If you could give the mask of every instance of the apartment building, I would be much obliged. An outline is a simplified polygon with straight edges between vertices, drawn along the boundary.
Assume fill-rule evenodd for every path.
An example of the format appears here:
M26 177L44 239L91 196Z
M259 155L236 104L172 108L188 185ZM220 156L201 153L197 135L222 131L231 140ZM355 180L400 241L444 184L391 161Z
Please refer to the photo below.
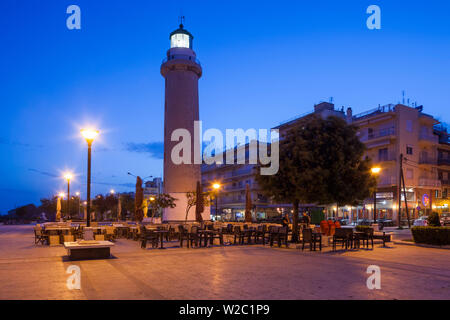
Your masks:
M367 155L371 158L374 165L381 168L378 178L378 187L376 196L377 202L377 217L391 219L396 222L398 218L398 207L400 167L400 157L403 156L402 165L406 188L406 198L411 219L420 215L427 214L434 208L433 203L437 194L441 192L441 182L438 176L438 165L437 160L438 154L439 136L434 133L434 127L439 123L434 117L423 112L423 107L412 107L398 104L382 106L357 115L352 115L352 109L347 109L347 121L359 127L358 134L360 139L367 146ZM366 217L373 218L373 199L366 202L362 208L356 208L357 214L361 213ZM402 200L402 220L406 219L405 204ZM404 193L399 195L404 201ZM356 214L352 213L353 219Z
M432 211L448 211L449 202L450 158L450 146L447 128L441 124L434 117L423 112L423 107L413 107L400 104L382 106L353 116L351 108L336 110L332 102L323 102L314 106L314 110L284 122L275 127L280 130L280 139L303 118L316 115L326 118L330 116L342 117L359 128L357 133L360 139L367 147L366 155L371 158L374 165L381 168L378 178L378 186L376 194L377 204L377 217L398 221L398 202L400 196L402 200L402 220L407 220L403 192L399 195L400 155L403 155L402 165L404 174L408 207L411 219L428 213ZM268 217L291 211L291 204L274 204L264 198L254 178L256 173L253 165L240 165L202 166L202 180L206 185L219 181L223 183L223 190L219 193L218 208L219 214L223 212L231 219L243 216L245 205L245 185L249 183L258 217ZM358 207L342 207L338 213L333 205L325 208L329 216L339 216L354 221L362 219L373 219L373 198L364 200ZM313 207L315 204L302 204L301 211Z
M246 185L249 186L252 199L253 207L255 218L262 219L272 216L278 216L280 213L276 211L275 206L270 204L267 198L262 194L258 185L255 179L257 169L255 165L246 163L244 164L237 164L237 156L240 149L244 149L246 159L248 159L248 145L235 148L235 164L223 164L219 165L213 164L202 164L202 182L204 191L213 191L213 185L217 183L221 186L218 190L214 190L217 197L213 199L211 206L211 217L216 220L235 221L243 220L245 211L245 201Z

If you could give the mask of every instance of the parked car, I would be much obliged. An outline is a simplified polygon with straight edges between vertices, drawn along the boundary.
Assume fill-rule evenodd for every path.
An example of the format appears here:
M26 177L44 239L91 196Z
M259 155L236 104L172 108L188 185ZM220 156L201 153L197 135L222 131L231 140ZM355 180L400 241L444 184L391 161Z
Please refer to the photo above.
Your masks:
M413 226L427 226L428 224L428 220L427 222L428 216L422 216L418 218L419 219L414 220Z
M440 215L440 221L442 226L446 226L450 225L450 214L449 212L445 212Z

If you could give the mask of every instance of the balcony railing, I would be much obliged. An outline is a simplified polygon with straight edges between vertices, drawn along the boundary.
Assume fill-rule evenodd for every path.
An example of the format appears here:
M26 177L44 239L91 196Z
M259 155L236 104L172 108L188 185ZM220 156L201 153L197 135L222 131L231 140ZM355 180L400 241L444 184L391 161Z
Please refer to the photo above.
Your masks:
M426 141L435 142L433 143L438 143L438 136L433 134L425 133L420 133L419 136L419 140Z
M389 177L383 177L378 180L378 186L385 186L396 185L398 179L396 177L392 176L387 176Z
M423 178L419 178L419 186L422 187L441 187L441 181L436 179Z
M392 136L396 134L396 130L395 127L388 127L390 128L386 128L377 130L370 132L367 133L367 136L365 136L361 137L361 141L368 141L379 138L385 137Z
M428 164L435 165L437 164L437 160L436 158L424 157L419 157L419 164Z
M376 108L353 116L353 121L357 121L362 119L363 118L372 116L376 114L382 113L391 112L395 111L395 106L392 104L387 104L389 105L380 106Z
M437 162L439 166L440 165L450 165L450 159L448 158L438 158Z
M169 57L165 57L162 61L162 64L166 63L167 61L174 60L178 59L187 60L194 62L201 66L201 65L200 61L196 58L186 55L170 55Z
M378 162L393 161L397 160L397 158L395 154L393 153L388 153L390 154L379 155L376 157L377 161Z

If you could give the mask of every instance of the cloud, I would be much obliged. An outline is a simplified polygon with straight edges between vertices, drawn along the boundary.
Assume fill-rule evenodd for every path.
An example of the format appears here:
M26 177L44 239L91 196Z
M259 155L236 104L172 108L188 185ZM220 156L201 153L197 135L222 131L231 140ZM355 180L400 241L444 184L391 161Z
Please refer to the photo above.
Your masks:
M139 143L134 143L130 142L126 144L126 150L130 152L142 153L146 153L150 154L151 157L158 159L163 159L164 157L164 143L162 142Z
M43 175L51 177L58 177L58 175L51 173L43 171L37 170L38 169L29 168L28 170L32 172L33 172Z
M135 183L117 183L99 182L92 182L92 184L102 185L113 186L125 187L129 188L133 188L135 187Z
M30 148L34 147L39 148L43 148L43 145L32 145L28 143L25 143L17 141L10 141L4 138L0 138L0 144L13 146L26 147L26 148L30 147Z

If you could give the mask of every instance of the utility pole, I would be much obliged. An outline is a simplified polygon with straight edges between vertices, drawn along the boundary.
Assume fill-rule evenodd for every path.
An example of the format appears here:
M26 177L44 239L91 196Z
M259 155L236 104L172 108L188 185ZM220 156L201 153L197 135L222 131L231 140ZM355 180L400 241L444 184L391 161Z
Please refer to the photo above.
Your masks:
M403 163L403 154L400 154L399 167L399 178L397 191L398 199L398 229L402 229L401 222L401 187L402 181Z
M405 206L406 212L408 223L408 228L410 229L411 227L409 215L408 205L407 200L406 191L406 187L404 178L403 169L401 172L401 176L403 184L403 192L405 200Z
M408 227L411 228L411 226L408 207L406 191L406 186L403 171L403 161L404 159L403 154L400 154L400 166L399 183L398 190L399 202L399 206L398 221L399 229L402 229L401 224L401 192L403 191L403 193L405 204L406 216L407 214ZM403 186L403 190L402 189L402 184ZM405 160L407 160L406 157Z

